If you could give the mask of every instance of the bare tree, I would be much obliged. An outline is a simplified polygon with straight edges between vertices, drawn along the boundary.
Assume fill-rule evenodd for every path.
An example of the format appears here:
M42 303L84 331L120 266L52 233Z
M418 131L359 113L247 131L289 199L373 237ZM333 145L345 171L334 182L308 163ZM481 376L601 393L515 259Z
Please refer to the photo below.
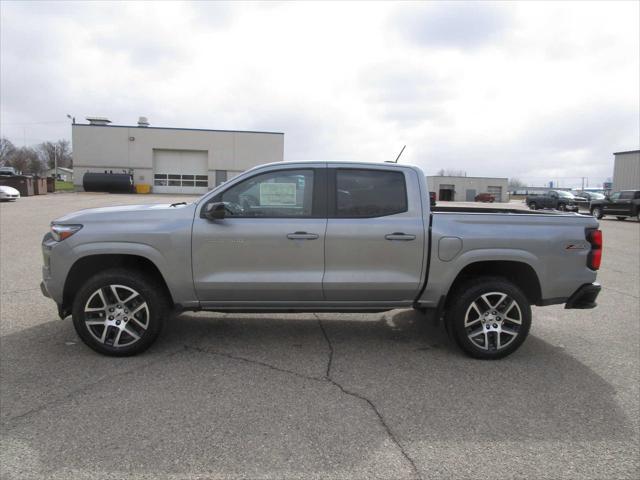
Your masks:
M0 166L4 166L15 152L15 147L9 139L2 137L0 140Z
M37 149L42 161L46 164L48 168L54 168L57 155L57 163L58 167L63 167L72 168L72 158L69 140L63 140L63 139L56 142L44 142L38 145Z
M17 171L25 173L34 173L38 174L42 172L44 168L43 164L40 159L38 153L33 149L29 147L23 147L16 149L7 162L7 166L13 166Z
M515 190L519 189L524 188L528 185L521 181L517 178L514 177L509 179L508 184L508 189L511 190Z

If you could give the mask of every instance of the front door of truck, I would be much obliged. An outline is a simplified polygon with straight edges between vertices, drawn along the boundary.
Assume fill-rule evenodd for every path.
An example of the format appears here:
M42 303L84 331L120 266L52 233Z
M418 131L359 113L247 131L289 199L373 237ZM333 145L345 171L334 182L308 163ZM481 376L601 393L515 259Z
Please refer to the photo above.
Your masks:
M324 268L324 248L326 224L326 197L325 169L322 164L301 167L272 169L235 182L199 207L194 220L192 254L194 284L199 299L204 307L241 304L249 307L253 301L264 305L272 302L309 302L322 300L322 280ZM225 218L217 220L201 218L201 211L208 202L223 203L226 209Z
M410 169L381 168L328 168L328 219L325 246L325 271L323 286L325 300L332 302L364 302L369 308L379 302L413 301L418 294L422 274L425 226L423 221L421 196L416 172Z
M618 212L619 205L620 192L615 192L607 198L607 199L603 204L603 213L614 214Z

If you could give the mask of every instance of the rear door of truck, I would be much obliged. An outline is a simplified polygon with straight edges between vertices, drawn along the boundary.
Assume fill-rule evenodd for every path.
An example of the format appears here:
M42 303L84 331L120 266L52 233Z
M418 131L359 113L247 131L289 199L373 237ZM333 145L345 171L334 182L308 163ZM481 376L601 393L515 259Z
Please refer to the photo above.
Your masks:
M421 286L425 232L420 189L416 172L408 168L347 165L343 166L329 166L328 171L328 218L325 242L325 272L323 280L324 297L326 301L381 302L414 301Z

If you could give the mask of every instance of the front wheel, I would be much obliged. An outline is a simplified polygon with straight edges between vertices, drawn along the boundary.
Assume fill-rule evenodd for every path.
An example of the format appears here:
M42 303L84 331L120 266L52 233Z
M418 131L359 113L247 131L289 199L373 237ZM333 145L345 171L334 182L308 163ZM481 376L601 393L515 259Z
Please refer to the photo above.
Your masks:
M111 356L129 356L143 352L154 342L161 330L164 319L170 308L162 287L153 279L132 270L120 269L113 269L98 273L89 279L79 290L74 300L72 309L73 323L76 331L85 344L103 354Z
M528 205L531 210L537 210L537 206L536 203L532 202L530 203L528 204L530 205Z
M600 219L604 216L600 207L595 207L591 209L591 213L596 219Z
M624 216L617 216L616 218L620 221L622 221L626 220L626 217Z
M453 294L451 305L446 314L446 320L455 342L469 356L481 359L498 359L506 356L517 350L527 337L531 323L531 310L529 301L519 288L507 280L499 277L479 277L460 286Z

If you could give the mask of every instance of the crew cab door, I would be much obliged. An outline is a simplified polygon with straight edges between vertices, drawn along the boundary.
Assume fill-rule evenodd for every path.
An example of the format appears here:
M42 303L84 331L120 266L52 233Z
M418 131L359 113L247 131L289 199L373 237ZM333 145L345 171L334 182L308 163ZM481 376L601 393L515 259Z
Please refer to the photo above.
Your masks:
M602 208L605 213L613 214L618 213L620 207L619 203L621 192L615 192L607 198L603 204Z
M422 200L416 172L411 169L376 167L331 167L327 168L328 176L328 219L325 246L325 271L323 286L325 299L330 302L365 302L368 307L377 303L415 300L421 285L425 229L422 213Z
M322 279L324 268L324 248L326 224L326 169L323 164L306 165L298 167L271 168L235 182L231 181L229 186L199 207L194 220L192 242L193 279L198 297L204 307L236 305L250 306L252 302L259 302L261 306L276 302L301 302L322 300ZM226 209L225 217L219 221L200 217L208 202L223 202Z

